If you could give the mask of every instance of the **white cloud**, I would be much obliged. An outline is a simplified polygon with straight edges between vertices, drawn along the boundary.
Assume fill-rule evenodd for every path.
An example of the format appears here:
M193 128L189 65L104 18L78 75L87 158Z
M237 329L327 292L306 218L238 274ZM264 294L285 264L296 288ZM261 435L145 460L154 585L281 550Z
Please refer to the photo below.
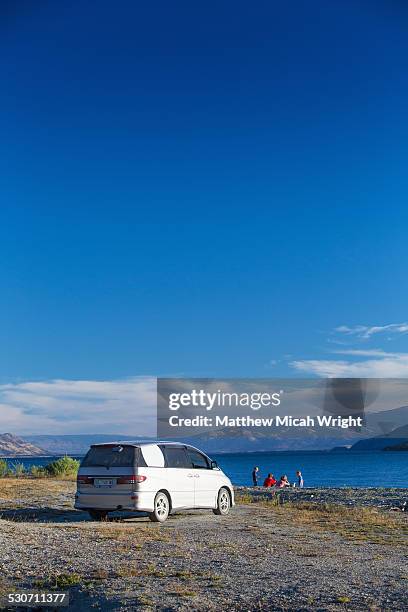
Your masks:
M343 359L320 359L294 360L289 364L298 371L325 377L364 377L387 378L403 378L408 377L408 353L387 352L380 348L350 348L350 341L369 340L376 335L387 334L388 338L392 334L408 334L408 323L393 323L381 326L371 326L363 325L351 326L343 325L335 328L334 332L345 338L340 340L335 337L329 338L329 342L339 347L330 354L342 355ZM366 359L356 359L360 357Z
M380 349L366 350L351 349L351 350L338 351L335 353L353 357L360 356L368 358L360 361L344 360L299 360L291 362L290 365L298 371L325 377L380 378L403 378L408 377L408 353L388 353Z
M367 339L371 338L375 334L387 333L396 334L403 334L408 333L408 323L395 323L382 326L373 326L359 325L351 327L344 325L335 328L335 332L342 333L348 335L352 335L363 339Z
M64 434L99 433L126 434L144 436L156 434L156 377L136 377L131 379L107 381L77 380L55 380L40 382L27 382L0 385L0 433L8 431L12 433L24 435L35 434Z
M337 354L355 356L378 357L387 357L394 356L398 357L405 354L403 353L393 353L387 352L381 349L346 349L342 350L338 349L340 350L331 351L332 353Z

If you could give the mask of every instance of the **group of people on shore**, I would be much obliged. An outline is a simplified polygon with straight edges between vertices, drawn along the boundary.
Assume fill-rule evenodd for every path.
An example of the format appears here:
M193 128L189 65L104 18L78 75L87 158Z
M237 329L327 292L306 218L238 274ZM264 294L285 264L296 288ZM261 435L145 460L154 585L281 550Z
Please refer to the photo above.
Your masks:
M304 480L301 471L297 469L296 474L296 480L291 484L288 479L287 475L283 475L277 480L272 473L268 474L263 483L263 487L280 489L291 486L295 487L304 488ZM259 467L255 466L252 472L252 476L253 486L260 486L258 481L259 475Z

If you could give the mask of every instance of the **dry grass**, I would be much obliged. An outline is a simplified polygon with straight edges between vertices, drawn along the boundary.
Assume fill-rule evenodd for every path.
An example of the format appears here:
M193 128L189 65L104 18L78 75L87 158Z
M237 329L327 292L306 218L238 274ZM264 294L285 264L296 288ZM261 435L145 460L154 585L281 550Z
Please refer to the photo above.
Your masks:
M107 580L110 576L108 571L104 568L96 568L92 573L91 577L93 580L100 581Z
M274 494L272 493L262 495L262 494L254 496L249 493L245 492L236 492L235 496L235 500L237 504L259 504L261 505L266 504L270 506L280 505L280 493L278 492Z
M236 495L237 503L242 504L255 504L259 507L269 509L274 515L277 520L320 532L338 533L348 540L356 543L366 541L377 544L406 545L408 540L408 530L406 518L404 515L377 510L376 508L359 506L349 507L338 504L333 504L313 502L286 502L280 505L278 496L271 497L263 496L253 496L247 493ZM245 530L252 531L251 526L246 526Z
M167 574L153 563L143 564L138 564L134 562L127 564L117 570L117 575L122 578L135 577L143 577L164 578Z
M179 597L194 597L198 595L198 593L190 588L184 586L177 583L173 585L169 585L167 592L169 595Z
M104 540L110 540L118 553L126 553L140 551L144 548L146 544L156 543L158 542L167 544L171 542L173 546L177 546L181 539L179 534L170 533L167 529L162 526L155 526L138 523L111 523L107 522L96 525L92 525L92 531L95 539Z
M349 508L344 506L331 504L320 504L304 502L294 503L289 502L281 506L271 505L271 510L277 518L298 526L321 532L334 532L339 534L350 541L357 542L367 541L378 544L407 544L408 538L408 528L406 518L401 515L393 514L367 507L357 507Z
M0 479L0 499L12 499L21 498L25 500L32 498L38 499L43 496L49 497L51 495L57 494L74 493L75 487L76 479L71 479L37 478L33 479L29 478L11 478L6 478Z
M113 540L119 543L131 543L132 547L141 548L147 542L174 542L175 536L170 534L166 529L161 526L153 529L150 524L148 525L127 523L123 524L119 523L106 523L94 527L95 532L100 538Z

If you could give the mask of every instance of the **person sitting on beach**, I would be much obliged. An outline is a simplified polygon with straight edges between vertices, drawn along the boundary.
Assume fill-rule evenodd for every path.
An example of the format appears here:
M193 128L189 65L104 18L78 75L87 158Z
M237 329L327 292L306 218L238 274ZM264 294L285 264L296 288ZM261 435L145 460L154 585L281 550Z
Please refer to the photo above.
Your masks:
M257 486L258 484L258 476L259 466L258 468L257 466L253 468L252 475L253 486Z
M304 486L304 480L302 474L300 470L299 469L296 473L297 478L298 482L298 486L299 488L303 488Z
M263 486L266 487L273 487L276 483L277 482L273 474L270 473L264 481Z
M282 475L279 480L276 484L276 488L283 488L287 486L290 486L290 484L286 475Z

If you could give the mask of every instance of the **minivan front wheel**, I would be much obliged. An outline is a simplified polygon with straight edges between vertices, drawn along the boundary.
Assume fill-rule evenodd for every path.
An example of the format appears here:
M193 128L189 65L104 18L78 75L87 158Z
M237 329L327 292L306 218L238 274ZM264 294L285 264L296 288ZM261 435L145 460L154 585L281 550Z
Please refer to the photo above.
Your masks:
M99 521L106 520L108 513L107 511L93 509L89 509L88 512L90 516L93 521Z
M221 488L218 494L217 503L217 508L213 510L214 514L219 515L227 515L229 512L231 504L230 501L230 496L228 490L225 488Z
M167 518L169 514L170 508L170 502L168 496L163 492L159 492L156 496L154 502L154 508L153 512L149 514L150 520L154 522L164 522Z

